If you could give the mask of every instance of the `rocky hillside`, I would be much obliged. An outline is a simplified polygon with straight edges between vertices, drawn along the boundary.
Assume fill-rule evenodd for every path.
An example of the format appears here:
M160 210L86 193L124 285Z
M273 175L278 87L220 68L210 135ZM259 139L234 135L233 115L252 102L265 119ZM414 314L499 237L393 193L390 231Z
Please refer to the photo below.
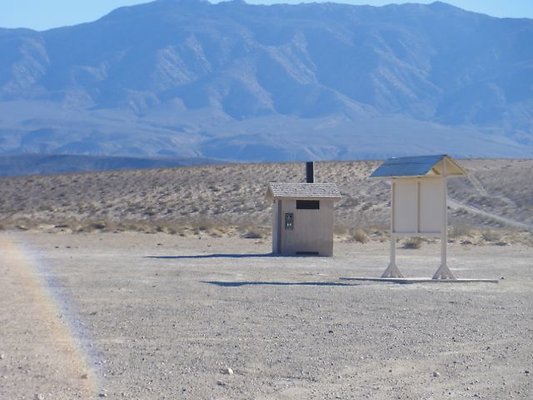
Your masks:
M409 4L378 7L344 5L331 3L263 6L234 1L215 4L200 0L159 0L147 4L121 8L95 22L41 32L0 28L0 153L43 153L214 158L236 160L268 160L381 158L393 155L429 153L448 153L457 156L496 156L531 157L533 151L533 19L500 19L465 11L440 2L427 5Z
M268 182L305 182L305 164L301 163L222 165L43 176L0 178L0 226L6 229L49 229L54 232L103 230L108 231L132 230L148 232L189 233L216 235L257 233L268 236L271 224L271 205L265 198ZM449 185L451 233L464 234L473 229L494 229L502 227L533 232L533 196L530 173L533 167L533 160L469 160L460 162L469 172L469 177L450 179ZM315 182L335 182L341 190L342 198L336 205L336 233L352 232L358 229L383 232L388 230L390 210L390 187L386 181L367 179L379 163L372 161L332 162L317 163L315 170Z

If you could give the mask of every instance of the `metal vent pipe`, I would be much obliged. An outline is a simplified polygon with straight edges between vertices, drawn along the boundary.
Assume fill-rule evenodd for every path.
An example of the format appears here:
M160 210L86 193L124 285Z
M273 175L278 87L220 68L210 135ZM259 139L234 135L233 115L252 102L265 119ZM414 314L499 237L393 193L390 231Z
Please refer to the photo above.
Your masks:
M314 183L314 164L311 160L310 162L306 162L306 183Z

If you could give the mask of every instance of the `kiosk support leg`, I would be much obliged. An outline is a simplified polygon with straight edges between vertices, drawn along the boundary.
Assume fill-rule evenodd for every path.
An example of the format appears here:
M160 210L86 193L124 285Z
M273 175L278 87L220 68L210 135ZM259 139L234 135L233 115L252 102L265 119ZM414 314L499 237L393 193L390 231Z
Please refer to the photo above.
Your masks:
M441 264L440 266L431 279L444 279L455 280L456 278L451 271L447 265L447 236L445 232L441 238Z
M441 265L435 273L432 278L436 280L441 279L456 280L456 278L450 270L447 265L447 245L448 239L447 228L448 224L447 211L447 185L446 178L443 178L443 200L442 227L441 242ZM444 176L446 171L446 167L445 162L443 166Z
M382 275L381 278L403 278L404 276L400 271L396 264L396 237L391 234L390 243L391 241L390 256L390 261L389 265Z
M432 278L436 280L441 279L456 280L456 278L450 270L446 264L442 264L439 268L435 273Z

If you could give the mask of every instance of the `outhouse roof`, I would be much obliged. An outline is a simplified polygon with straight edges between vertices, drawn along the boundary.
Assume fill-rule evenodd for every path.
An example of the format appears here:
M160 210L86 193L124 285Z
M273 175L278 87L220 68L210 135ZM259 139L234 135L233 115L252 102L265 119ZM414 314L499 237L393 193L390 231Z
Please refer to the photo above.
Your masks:
M455 176L461 176L466 175L466 171L460 166L450 157L446 155L429 155L427 156L419 156L391 158L387 160L373 172L370 178L383 178L406 177Z
M339 199L341 198L341 194L336 184L332 183L285 183L271 182L267 192L267 198L324 198Z

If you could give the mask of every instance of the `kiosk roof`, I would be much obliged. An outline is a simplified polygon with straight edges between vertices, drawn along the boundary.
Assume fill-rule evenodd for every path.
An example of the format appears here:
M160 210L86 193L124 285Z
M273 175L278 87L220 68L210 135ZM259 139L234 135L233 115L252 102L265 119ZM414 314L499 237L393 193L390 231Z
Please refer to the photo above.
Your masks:
M391 158L383 162L383 164L374 171L370 177L373 178L411 177L436 176L443 176L444 167L444 163L446 163L446 176L461 176L466 175L466 171L461 167L451 158L445 155L434 155Z

